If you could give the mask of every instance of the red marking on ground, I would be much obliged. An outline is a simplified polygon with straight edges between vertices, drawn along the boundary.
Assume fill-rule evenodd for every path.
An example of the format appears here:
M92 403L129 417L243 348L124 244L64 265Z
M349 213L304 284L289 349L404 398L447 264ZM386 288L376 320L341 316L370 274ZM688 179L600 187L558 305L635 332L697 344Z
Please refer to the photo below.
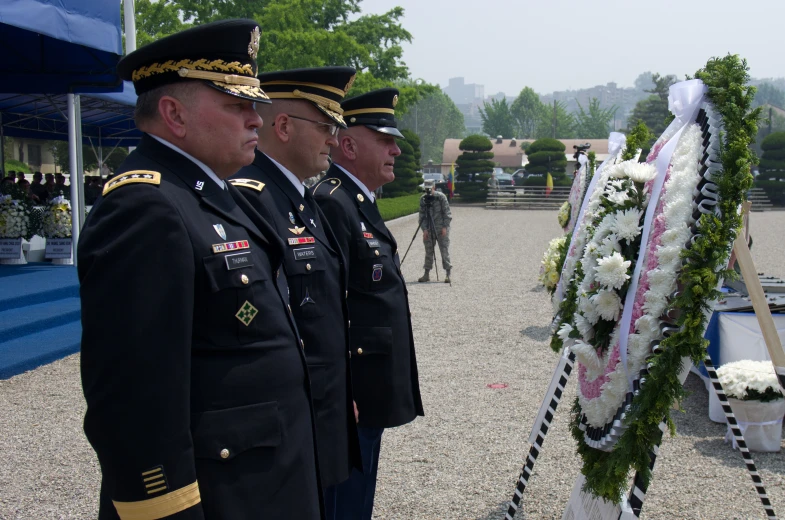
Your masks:
M491 389L503 389L508 387L508 384L504 383L493 383L486 385L486 386Z

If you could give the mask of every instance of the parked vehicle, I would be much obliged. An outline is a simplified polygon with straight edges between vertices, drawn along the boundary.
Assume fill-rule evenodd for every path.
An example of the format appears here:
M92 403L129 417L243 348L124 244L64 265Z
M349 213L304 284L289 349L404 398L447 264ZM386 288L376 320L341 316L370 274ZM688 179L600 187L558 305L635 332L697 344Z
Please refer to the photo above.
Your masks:
M515 182L512 174L504 173L497 173L496 178L498 181L500 189L508 189L515 186Z

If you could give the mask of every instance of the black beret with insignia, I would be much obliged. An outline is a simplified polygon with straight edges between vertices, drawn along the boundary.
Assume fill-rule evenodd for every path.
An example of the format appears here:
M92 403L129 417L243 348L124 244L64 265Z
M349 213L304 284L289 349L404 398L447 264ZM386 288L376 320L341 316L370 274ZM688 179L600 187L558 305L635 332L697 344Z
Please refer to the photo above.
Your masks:
M344 111L343 115L348 127L363 125L379 132L399 137L404 137L397 128L397 123L394 116L394 108L397 104L399 91L394 88L384 88L376 90L345 100L341 105Z
M269 102L269 98L259 86L259 81L256 77L257 67L256 61L261 33L258 24L252 20L232 19L197 26L153 42L125 56L118 64L118 72L122 79L133 81L138 95L163 85L186 80L203 80L208 85L224 93L257 102Z
M319 68L295 69L282 71L266 72L259 75L260 85L271 99L283 99L306 100L311 102L320 110L341 126L346 127L342 114L343 110L340 103L354 82L356 70L350 67L321 67Z

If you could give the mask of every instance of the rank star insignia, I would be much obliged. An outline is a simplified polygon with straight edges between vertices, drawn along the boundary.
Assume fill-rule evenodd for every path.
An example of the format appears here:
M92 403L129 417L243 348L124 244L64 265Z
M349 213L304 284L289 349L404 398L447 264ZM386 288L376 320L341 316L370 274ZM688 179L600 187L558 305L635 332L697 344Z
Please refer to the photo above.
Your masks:
M296 235L300 235L305 229L305 227L299 227L295 226L294 228L288 228L290 232L291 232Z
M220 237L224 240L226 240L227 236L222 224L214 224L213 227Z
M362 203L365 199L363 195L361 194L357 194L357 200Z
M240 321L246 326L250 324L258 313L258 309L256 308L246 300L240 309L236 314L236 318Z

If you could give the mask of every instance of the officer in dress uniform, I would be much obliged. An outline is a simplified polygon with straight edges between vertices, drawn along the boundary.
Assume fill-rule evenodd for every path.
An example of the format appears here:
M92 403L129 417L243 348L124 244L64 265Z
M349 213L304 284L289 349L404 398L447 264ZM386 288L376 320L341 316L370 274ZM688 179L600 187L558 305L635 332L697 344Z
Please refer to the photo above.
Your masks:
M318 207L302 182L329 168L330 147L337 145L338 128L345 128L340 102L354 80L355 69L347 67L326 67L264 73L258 76L261 86L273 101L272 105L256 105L266 124L259 131L260 139L253 164L240 170L230 181L266 221L271 223L287 246L283 262L290 289L290 302L305 348L317 421L317 443L319 447L319 461L328 519L333 517L336 485L347 479L353 466L362 468L351 393L348 346L347 275L342 250Z
M145 133L138 148L128 156L89 214L78 247L83 329L81 367L87 407L84 430L103 470L98 519L254 520L322 517L313 415L305 357L289 305L287 279L279 270L287 250L271 226L247 217L253 210L226 178L253 161L261 121L253 104L269 102L255 75L260 34L259 26L251 20L227 20L201 26L167 37L129 54L118 65L119 76L133 81L137 92L136 124Z
M394 158L401 153L394 139L401 136L393 114L399 91L386 87L342 102L343 116L348 128L339 132L338 144L332 150L334 162L324 179L314 187L312 193L328 220L349 265L349 292L350 344L353 390L359 413L358 430L362 455L363 473L355 470L347 481L338 486L336 518L371 520L383 429L407 424L423 413L406 286L401 271L396 241L385 225L376 205L373 193L380 186L393 180Z

